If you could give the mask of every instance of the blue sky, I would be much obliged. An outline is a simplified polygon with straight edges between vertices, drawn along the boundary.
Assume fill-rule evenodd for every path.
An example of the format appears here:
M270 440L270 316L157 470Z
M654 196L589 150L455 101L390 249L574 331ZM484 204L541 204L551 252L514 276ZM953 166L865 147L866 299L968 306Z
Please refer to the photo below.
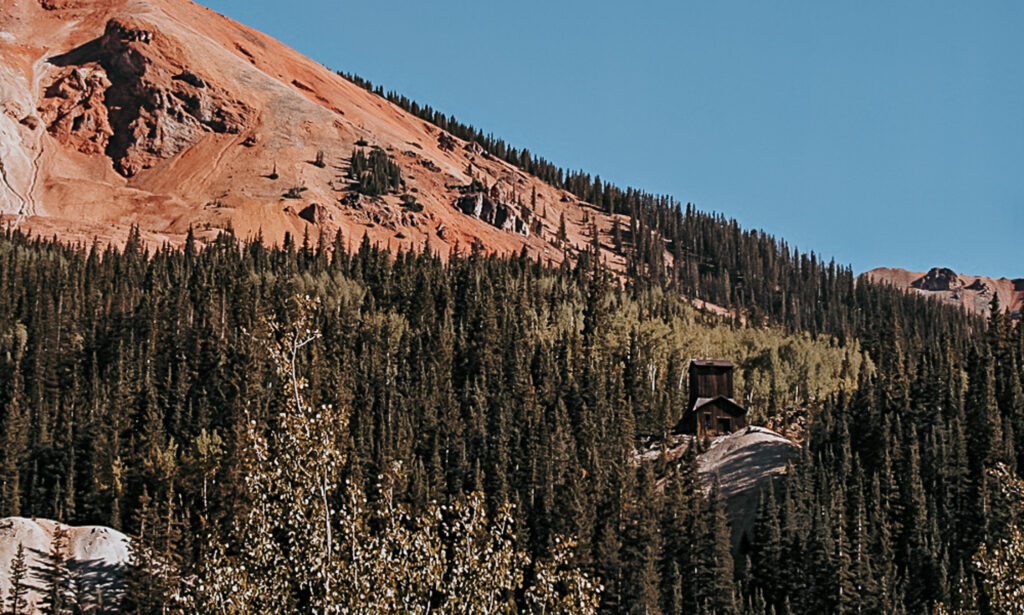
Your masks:
M318 0L200 0L204 5L269 34L331 68L359 74L569 168L581 168L624 186L631 185L737 218L744 227L765 229L799 247L853 266L857 273L879 265L921 270L944 265L965 273L1024 278L1024 1L783 2L578 1Z

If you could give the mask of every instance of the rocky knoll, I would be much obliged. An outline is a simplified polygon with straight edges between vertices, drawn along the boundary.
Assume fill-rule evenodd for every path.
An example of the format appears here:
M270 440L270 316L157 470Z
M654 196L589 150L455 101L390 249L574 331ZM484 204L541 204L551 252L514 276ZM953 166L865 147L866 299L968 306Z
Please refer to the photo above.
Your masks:
M527 220L532 212L525 208L510 201L510 194L506 183L501 181L495 184L489 189L479 182L474 180L469 186L460 187L460 191L465 195L456 200L455 207L466 214L487 222L500 229L526 236L530 235L530 230L527 224Z
M929 272L911 283L911 287L920 290L933 292L950 291L955 292L964 287L963 282L957 274L952 270L948 268L932 268Z
M698 455L698 473L705 487L716 489L724 504L732 533L733 545L738 548L745 536L749 537L752 531L762 493L775 478L785 474L788 464L800 454L799 445L777 433L764 427L750 426L728 435L718 437L711 441L707 449ZM636 451L633 458L635 464L662 461L677 462L694 442L694 436L674 435ZM659 480L659 487L664 488L667 479Z
M1024 279L993 278L985 276L959 274L948 268L933 268L926 273L917 273L895 268L877 268L863 274L866 278L877 282L890 284L903 290L934 298L946 303L958 306L986 317L990 315L992 299L997 295L1002 309L1009 309L1017 319L1024 304Z
M10 584L9 571L19 545L24 545L28 570L26 582L31 588L28 594L29 614L38 613L43 600L43 581L57 528L62 527L68 534L69 569L75 582L75 589L81 612L90 613L116 612L110 609L120 603L124 568L129 561L129 539L121 533L106 527L94 526L77 527L60 525L50 520L9 517L0 519L0 596L7 597Z
M738 545L745 535L749 536L753 529L762 492L774 478L785 474L788 464L800 454L799 446L775 432L764 428L751 426L729 435L715 439L708 450L699 456L700 474L706 485L714 485L723 499L732 532L734 546Z
M244 103L234 99L225 89L207 81L180 64L184 52L172 41L144 21L128 18L115 18L107 22L103 35L69 52L50 59L50 63L62 69L46 89L39 110L50 134L63 144L71 146L86 154L104 154L110 157L115 169L128 178L198 143L204 133L239 134L252 120L252 110Z

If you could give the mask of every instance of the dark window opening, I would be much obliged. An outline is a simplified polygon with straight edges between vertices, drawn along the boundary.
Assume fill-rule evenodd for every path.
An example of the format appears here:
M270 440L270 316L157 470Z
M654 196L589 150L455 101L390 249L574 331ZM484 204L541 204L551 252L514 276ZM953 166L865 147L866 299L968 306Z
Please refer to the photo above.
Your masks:
M718 418L718 430L724 433L728 433L732 431L732 420L728 418Z

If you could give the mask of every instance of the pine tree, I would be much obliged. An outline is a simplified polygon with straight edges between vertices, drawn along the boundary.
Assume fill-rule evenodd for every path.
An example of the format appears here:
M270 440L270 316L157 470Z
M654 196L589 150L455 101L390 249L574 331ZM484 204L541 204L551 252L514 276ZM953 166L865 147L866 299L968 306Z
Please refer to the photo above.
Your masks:
M653 471L649 464L640 468L636 497L631 498L635 503L626 522L622 552L625 575L624 587L624 604L628 606L628 612L640 615L661 615L659 593L658 558L661 552L661 538L657 522L658 512L656 508L658 499L655 489Z
M703 501L701 508L701 518L698 523L700 533L697 538L697 556L698 560L694 582L697 587L695 595L697 606L702 612L720 615L731 615L736 613L736 598L734 582L734 565L731 553L731 541L730 532L723 505L715 488Z
M9 391L0 391L0 400L6 392L7 401L0 417L0 517L21 515L21 476L28 440L28 421L23 404L24 391L20 357L24 351L25 337L25 329L17 329L15 340L17 346L14 350L15 360L10 369Z
M996 397L993 356L986 348L983 352L972 352L968 360L969 366L969 383L966 402L967 420L967 433L972 465L972 476L978 481L984 470L1000 459L1002 442L1001 419Z
M838 550L833 539L832 521L828 516L827 508L820 501L815 503L813 516L808 539L807 558L804 563L809 583L808 591L802 597L802 607L805 612L826 613L839 612L839 587L843 581L839 564L835 556Z
M27 615L28 609L27 593L29 588L27 584L28 576L28 568L25 549L23 544L19 542L18 547L11 561L9 572L9 587L6 602L5 615Z
M878 367L880 381L877 387L879 408L884 412L906 413L909 409L910 395L910 383L906 367L906 355L904 345L903 325L898 314L894 314L884 320L886 330L883 334L883 341L879 352Z
M183 613L181 602L181 546L178 537L178 523L174 514L173 491L169 493L167 505L162 507L155 503L144 489L140 502L140 534L131 543L131 564L126 574L125 591L121 607L122 612L134 615L171 615Z
M671 561L667 571L662 574L663 591L662 608L662 612L666 615L683 615L684 611L683 581L678 562Z
M878 601L878 588L871 560L870 545L867 514L862 473L858 462L854 469L854 480L850 492L850 507L851 512L848 522L850 541L849 549L850 553L851 582L857 599L855 607L850 610L869 614L880 613Z
M68 528L58 523L53 531L51 547L40 575L42 584L43 602L40 608L43 615L72 615L76 606L75 599L74 579L72 574L68 541L69 537Z
M894 581L896 576L895 561L895 555L892 544L892 531L889 510L889 504L882 487L881 473L877 473L872 476L868 515L869 521L868 525L871 530L871 560L877 563L878 597L879 609L883 614L893 608L895 600L894 596L895 592ZM886 472L892 471L886 468Z
M752 574L751 578L753 585L764 597L767 604L780 609L784 598L784 569L782 536L778 506L775 497L774 486L770 484L763 495L754 530Z
M404 185L400 168L383 150L374 147L367 156L360 148L355 150L350 159L349 178L353 180L353 187L357 192L370 196L376 196L396 192Z
M663 613L676 615L686 612L689 604L695 604L692 582L687 582L695 566L696 548L694 537L696 521L697 479L697 464L696 445L690 445L670 475L663 510L662 530L663 540L662 587Z

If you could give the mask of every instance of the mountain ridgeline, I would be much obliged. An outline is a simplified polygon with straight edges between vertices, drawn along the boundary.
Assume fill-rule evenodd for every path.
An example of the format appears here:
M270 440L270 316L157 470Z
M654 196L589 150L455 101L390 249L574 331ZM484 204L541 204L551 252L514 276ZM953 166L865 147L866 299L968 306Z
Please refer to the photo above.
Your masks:
M868 306L855 296L856 279L851 268L826 261L813 252L805 253L762 231L742 229L736 221L719 214L702 212L692 204L682 205L671 196L651 194L635 188L621 188L583 171L564 169L529 151L511 146L504 141L445 114L356 75L342 72L341 76L492 155L576 196L606 214L626 216L624 228L615 227L614 247L624 253L626 278L635 284L662 286L687 296L736 309L756 323L768 321L797 330L843 336L859 330L883 305ZM886 303L898 300L891 296Z

